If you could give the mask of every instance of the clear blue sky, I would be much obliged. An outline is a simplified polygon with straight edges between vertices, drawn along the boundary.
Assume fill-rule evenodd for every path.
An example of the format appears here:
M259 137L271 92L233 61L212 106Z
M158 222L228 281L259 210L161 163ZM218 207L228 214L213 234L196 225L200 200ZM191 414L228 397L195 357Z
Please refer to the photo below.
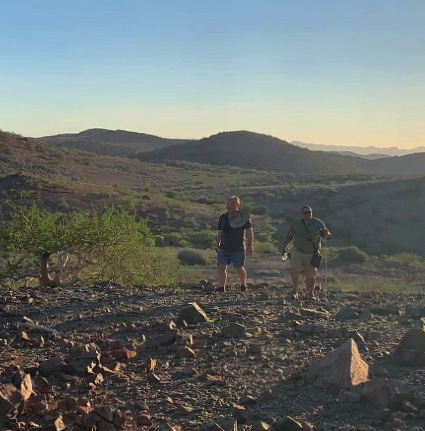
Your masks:
M287 140L334 144L412 147L425 144L425 0L419 0L179 0L28 0L10 1L2 0L1 5L0 28L0 125L2 129L32 136L81 131L93 127L133 130L168 137L201 137L226 130L249 130L274 135Z

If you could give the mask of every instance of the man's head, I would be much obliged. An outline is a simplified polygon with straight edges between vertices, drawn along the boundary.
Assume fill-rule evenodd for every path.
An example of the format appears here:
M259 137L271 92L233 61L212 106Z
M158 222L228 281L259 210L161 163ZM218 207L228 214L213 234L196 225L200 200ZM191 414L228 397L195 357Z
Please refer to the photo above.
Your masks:
M304 205L301 209L301 217L306 221L310 220L312 217L313 212L312 208L308 205Z
M226 206L228 213L232 215L233 214L237 212L240 206L240 200L238 196L230 196L227 201Z

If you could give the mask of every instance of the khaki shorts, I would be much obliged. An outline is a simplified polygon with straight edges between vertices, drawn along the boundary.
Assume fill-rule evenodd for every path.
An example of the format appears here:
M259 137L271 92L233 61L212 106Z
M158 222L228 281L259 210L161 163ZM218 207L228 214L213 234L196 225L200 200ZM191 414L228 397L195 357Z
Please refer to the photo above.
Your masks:
M291 251L290 268L291 271L294 270L307 276L312 278L316 277L317 273L317 269L311 265L311 260L313 256L313 253L302 253L298 251L294 246Z

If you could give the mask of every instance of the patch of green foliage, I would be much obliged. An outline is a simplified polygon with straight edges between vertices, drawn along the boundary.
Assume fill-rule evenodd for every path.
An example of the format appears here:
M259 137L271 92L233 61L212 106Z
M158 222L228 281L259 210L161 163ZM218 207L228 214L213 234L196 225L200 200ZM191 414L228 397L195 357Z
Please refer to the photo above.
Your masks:
M345 247L339 248L338 253L339 258L344 261L352 263L363 263L367 262L369 258L368 254L361 250L356 246L348 246L350 247Z
M177 257L179 260L181 264L189 266L200 265L206 265L207 263L207 259L203 253L197 250L193 249L183 249L178 252Z
M146 219L141 219L126 209L109 208L102 213L93 212L89 214L78 212L65 214L60 212L52 213L33 203L30 207L10 203L10 221L2 223L0 231L0 250L16 256L23 256L40 259L44 256L50 256L64 252L74 257L81 265L79 277L88 280L104 280L122 284L142 284L147 285L170 284L174 282L178 264L167 251L155 248L154 236L148 226ZM18 266L13 267L10 265L4 269L18 271ZM37 270L35 264L33 270Z

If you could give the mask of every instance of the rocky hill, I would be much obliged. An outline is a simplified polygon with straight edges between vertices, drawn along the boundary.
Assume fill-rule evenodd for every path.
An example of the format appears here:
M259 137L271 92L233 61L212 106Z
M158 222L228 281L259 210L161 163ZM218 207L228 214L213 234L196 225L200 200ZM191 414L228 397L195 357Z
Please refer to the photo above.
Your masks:
M335 174L369 172L369 166L367 161L354 157L348 157L322 152L313 152L309 150L300 148L274 137L245 131L220 133L207 138L177 146L173 146L141 155L140 157L144 160L159 162L167 160L183 160L208 164L234 166L250 169L273 170L281 172L320 174Z
M122 156L133 156L140 153L157 149L172 145L178 145L189 141L182 139L167 139L152 135L122 130L94 129L90 129L79 133L72 133L41 137L39 140L51 146L74 148L103 155Z

